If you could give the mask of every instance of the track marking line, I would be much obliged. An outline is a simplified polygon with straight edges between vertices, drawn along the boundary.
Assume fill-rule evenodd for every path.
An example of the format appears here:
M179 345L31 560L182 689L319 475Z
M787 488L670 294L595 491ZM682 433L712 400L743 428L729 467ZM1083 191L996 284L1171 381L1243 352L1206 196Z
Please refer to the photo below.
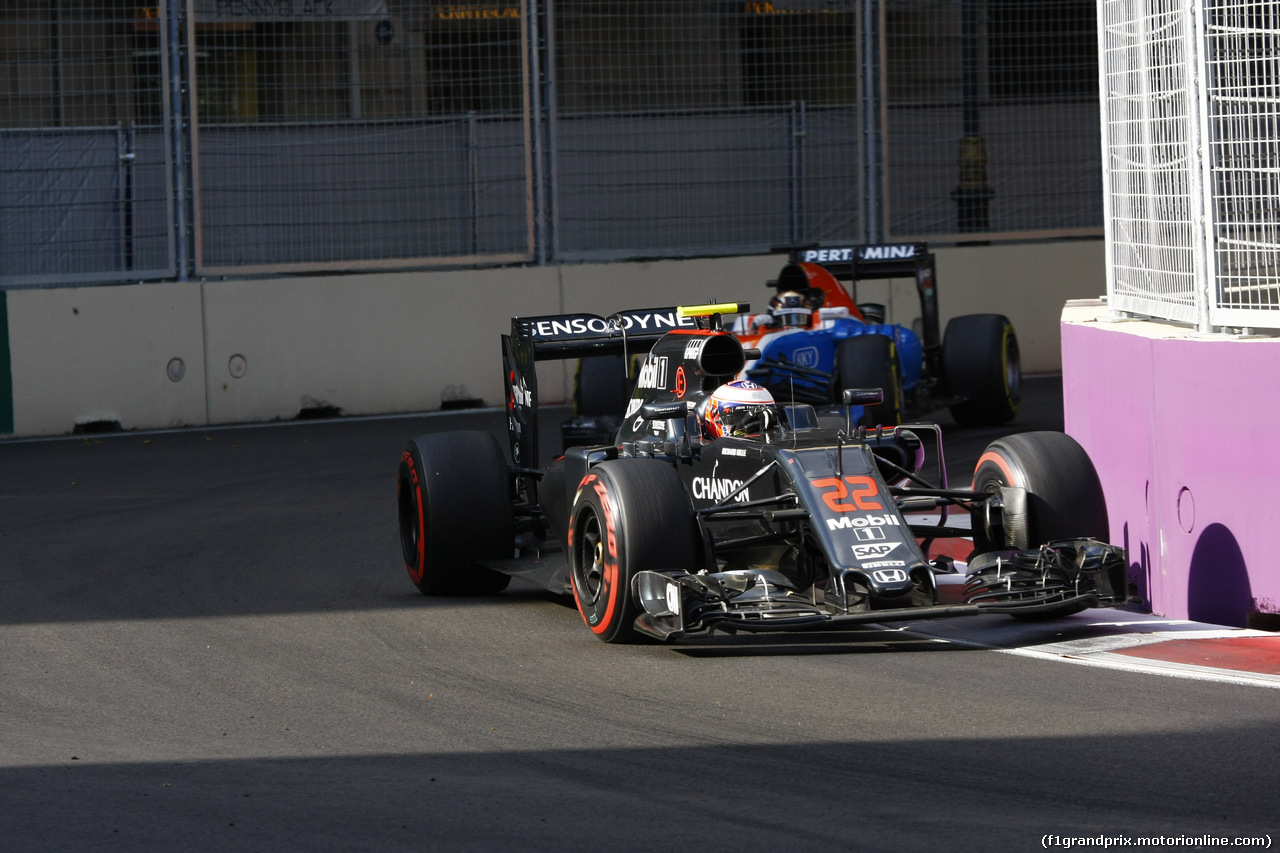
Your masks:
M1158 625L1188 626L1183 630L1142 631L1020 646L1003 645L973 637L939 637L958 645L1036 659L1056 661L1099 668L1193 680L1280 689L1280 637L1273 633L1228 627L1200 626L1185 620L1152 620L1088 623L1095 627L1150 627ZM1203 659L1235 662L1239 669L1190 662L1196 655ZM923 626L903 629L924 636L935 636Z

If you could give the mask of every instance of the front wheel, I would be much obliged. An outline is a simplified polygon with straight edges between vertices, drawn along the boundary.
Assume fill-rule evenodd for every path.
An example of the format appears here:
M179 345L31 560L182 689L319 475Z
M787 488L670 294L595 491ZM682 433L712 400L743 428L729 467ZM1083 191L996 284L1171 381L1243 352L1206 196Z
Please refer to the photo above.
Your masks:
M977 463L973 479L973 491L980 493L997 492L1001 486L1013 486L1025 490L1025 506L1006 510L1004 517L1004 541L1008 547L1018 549L1035 548L1054 539L1091 538L1107 543L1109 536L1109 526L1104 494L1097 473L1086 451L1072 437L1060 432L1045 431L1014 434L991 442Z
M1105 543L1109 537L1109 526L1103 490L1095 469L1085 450L1071 437L1063 433L1046 431L1011 435L992 442L980 458L975 470L973 488L975 492L996 492L1002 486L1014 486L1025 490L1025 503L1016 500L1004 510L1004 539L1008 548L1033 549L1055 540L1092 539ZM1023 576L989 554L984 558L971 560L971 567L977 566L972 583L1004 588L1019 578L1033 586L1045 583L1042 576ZM1013 613L1016 619L1035 620L1065 616L1085 609L1086 604L1076 603L1028 614ZM1058 542L1058 550L1070 543Z
M570 568L573 596L585 623L598 638L607 643L635 642L639 637L633 624L642 610L631 594L631 580L639 571L679 569L692 572L697 568L700 538L691 505L675 470L665 462L634 459L619 459L599 463L583 478L574 499L570 525Z
M398 519L403 556L410 579L424 595L494 594L506 588L510 577L478 564L479 560L511 557L514 550L514 528L505 457L494 436L484 432L452 432L422 435L410 442L401 455L397 480Z

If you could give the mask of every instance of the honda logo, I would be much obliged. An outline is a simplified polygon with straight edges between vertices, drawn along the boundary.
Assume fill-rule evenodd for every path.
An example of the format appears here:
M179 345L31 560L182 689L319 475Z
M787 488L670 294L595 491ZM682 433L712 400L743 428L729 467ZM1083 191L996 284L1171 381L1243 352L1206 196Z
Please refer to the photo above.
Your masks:
M900 569L883 569L872 572L872 576L877 582L885 584L902 582L907 580L908 576L904 570Z

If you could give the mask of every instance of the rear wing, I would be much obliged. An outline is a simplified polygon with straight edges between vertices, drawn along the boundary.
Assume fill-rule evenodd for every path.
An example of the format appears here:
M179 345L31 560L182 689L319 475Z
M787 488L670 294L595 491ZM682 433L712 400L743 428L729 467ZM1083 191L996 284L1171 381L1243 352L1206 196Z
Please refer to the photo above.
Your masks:
M697 327L694 317L683 316L677 307L623 311L606 317L585 313L518 318L512 318L512 337L527 336L532 344L535 361L575 358L598 355L627 354L634 351L632 344L641 346L650 345L664 334L675 329L693 329Z
M538 397L535 362L605 355L621 355L625 358L636 352L645 352L661 337L671 331L707 328L713 323L719 325L719 315L750 311L746 304L729 303L717 305L628 310L605 317L583 313L512 318L511 334L502 336L504 380L507 396L508 428L512 458L517 469L530 474L537 468L537 419Z
M936 288L935 259L925 243L867 244L848 246L824 247L816 243L777 245L770 250L775 253L788 253L790 264L818 264L838 279L850 282L854 286L852 295L856 303L856 282L863 280L901 278L915 278L920 301L923 330L923 342L926 347L937 347L941 342Z

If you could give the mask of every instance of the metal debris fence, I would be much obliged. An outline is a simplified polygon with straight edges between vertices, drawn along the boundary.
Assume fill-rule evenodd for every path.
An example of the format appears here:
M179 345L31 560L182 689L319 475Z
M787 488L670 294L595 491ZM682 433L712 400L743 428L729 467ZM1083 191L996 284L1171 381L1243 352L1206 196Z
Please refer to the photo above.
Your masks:
M1103 215L1093 0L509 0L157 0L27 0L0 13L0 288L173 278L760 253L782 243L926 239L936 242L1100 235Z
M1103 0L1099 12L1102 91L1109 305L1115 310L1193 324L1199 329L1280 329L1280 60L1280 12L1275 3L1252 0L1199 0L1191 5L1177 0Z

